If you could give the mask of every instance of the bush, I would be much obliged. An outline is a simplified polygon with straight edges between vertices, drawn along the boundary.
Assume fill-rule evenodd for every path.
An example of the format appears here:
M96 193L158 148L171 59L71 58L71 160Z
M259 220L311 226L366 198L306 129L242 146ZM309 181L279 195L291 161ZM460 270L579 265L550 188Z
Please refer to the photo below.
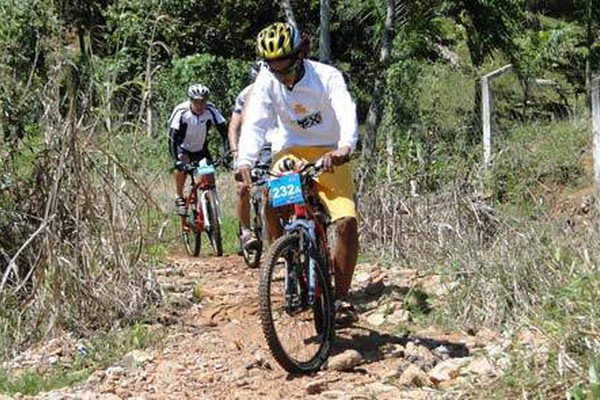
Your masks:
M246 85L250 83L249 74L251 62L246 61L228 60L207 54L199 54L173 60L171 68L167 70L163 70L157 78L159 95L160 119L165 124L173 108L179 103L187 99L187 88L193 83L200 83L208 87L211 91L210 99L223 113L225 117L229 117L236 98L239 93Z

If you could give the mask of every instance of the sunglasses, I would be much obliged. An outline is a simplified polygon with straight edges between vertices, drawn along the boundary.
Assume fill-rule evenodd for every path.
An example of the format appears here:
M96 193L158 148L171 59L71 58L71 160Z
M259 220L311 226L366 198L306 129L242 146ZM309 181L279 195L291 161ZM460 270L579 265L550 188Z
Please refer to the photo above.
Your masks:
M267 64L269 70L274 74L280 76L284 76L289 75L296 72L299 66L298 59L293 59L293 61L286 67L280 69L276 69L274 68L269 64Z

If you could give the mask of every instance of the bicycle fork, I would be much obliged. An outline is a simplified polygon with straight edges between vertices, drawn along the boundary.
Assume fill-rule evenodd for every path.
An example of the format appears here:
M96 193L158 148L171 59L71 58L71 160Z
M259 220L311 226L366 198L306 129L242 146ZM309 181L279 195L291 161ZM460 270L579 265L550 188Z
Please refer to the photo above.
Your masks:
M286 270L284 286L285 290L286 307L286 311L290 313L310 307L314 305L317 297L320 295L318 288L317 271L318 266L315 260L317 252L314 224L312 221L300 220L296 220L285 230L290 233L295 231L299 236L299 257L298 262L290 263L286 261Z

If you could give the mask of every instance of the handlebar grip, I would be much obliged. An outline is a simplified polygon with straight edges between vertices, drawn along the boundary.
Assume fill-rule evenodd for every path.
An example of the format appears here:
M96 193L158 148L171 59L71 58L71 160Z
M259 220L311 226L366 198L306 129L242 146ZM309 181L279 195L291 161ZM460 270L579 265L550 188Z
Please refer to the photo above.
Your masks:
M190 164L182 162L183 161L176 161L174 164L174 168L179 171L184 172L188 172L192 170L193 170L193 166L190 165Z

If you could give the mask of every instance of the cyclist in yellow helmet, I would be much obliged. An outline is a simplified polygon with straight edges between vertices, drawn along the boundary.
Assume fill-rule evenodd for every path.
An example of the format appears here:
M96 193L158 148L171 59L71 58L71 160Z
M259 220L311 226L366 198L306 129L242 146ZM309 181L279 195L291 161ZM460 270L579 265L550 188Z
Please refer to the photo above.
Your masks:
M270 137L274 154L274 169L283 157L312 162L322 157L327 171L332 172L320 175L318 179L319 196L336 226L337 236L334 258L337 315L349 316L354 322L357 318L355 310L347 301L358 253L357 213L354 199L355 191L350 165L343 163L355 148L358 137L358 128L355 104L348 91L342 73L334 67L305 58L308 47L296 27L288 23L277 22L265 27L257 36L257 55L268 64L258 75L254 84L252 94L247 103L240 138L237 168L246 183L250 185L250 168L254 163L273 121L277 121L278 132Z

